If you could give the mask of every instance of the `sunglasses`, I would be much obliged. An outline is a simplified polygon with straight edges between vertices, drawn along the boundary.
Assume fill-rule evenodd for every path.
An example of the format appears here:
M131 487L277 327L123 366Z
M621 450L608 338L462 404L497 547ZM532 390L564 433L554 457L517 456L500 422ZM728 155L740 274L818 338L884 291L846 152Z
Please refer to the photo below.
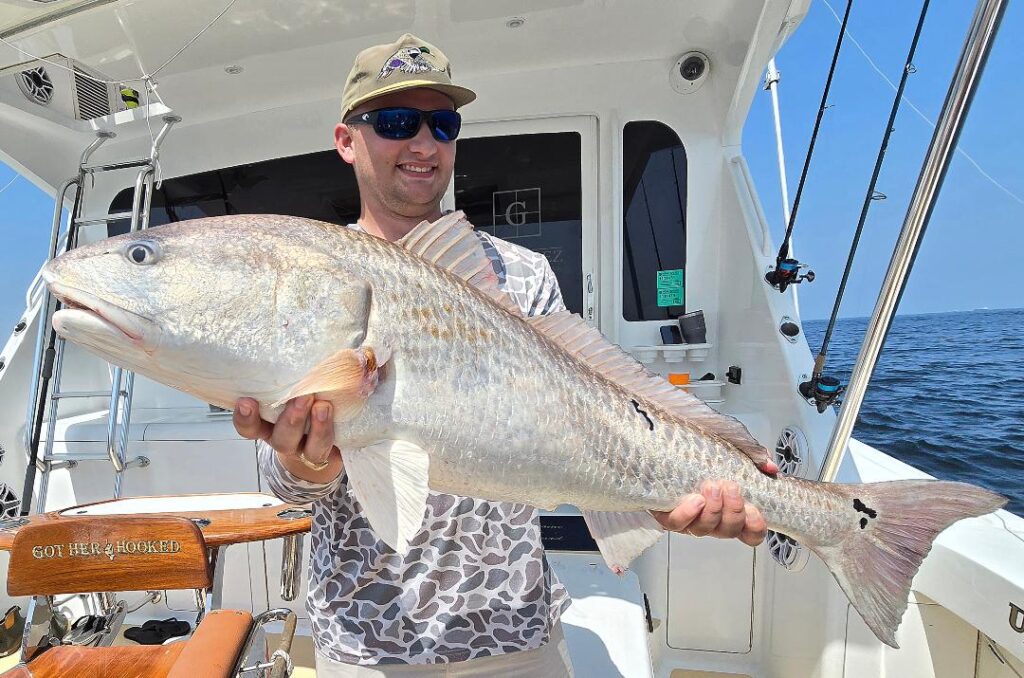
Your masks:
M452 142L458 137L461 127L461 115L453 110L422 111L414 108L396 107L389 107L366 112L346 119L344 124L372 124L376 133L383 138L394 140L407 140L416 136L424 120L436 140L443 142Z

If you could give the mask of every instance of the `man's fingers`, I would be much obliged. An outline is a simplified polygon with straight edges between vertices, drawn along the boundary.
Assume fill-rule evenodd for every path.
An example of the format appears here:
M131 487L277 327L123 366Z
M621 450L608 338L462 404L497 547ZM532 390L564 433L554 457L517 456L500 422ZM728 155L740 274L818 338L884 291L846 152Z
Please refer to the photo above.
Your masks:
M744 528L746 520L744 501L740 493L739 487L735 482L729 481L722 483L723 497L723 507L721 515L721 522L711 534L719 538L734 538L739 536Z
M738 484L731 481L705 481L701 488L702 494L691 494L684 498L677 507L670 512L651 512L654 518L667 530L688 533L698 537L711 536L722 538L738 538L747 545L756 546L765 539L768 525L757 508L744 502Z
M306 395L289 401L285 409L280 415L274 426L273 431L268 442L274 449L283 454L297 454L302 438L305 433L306 422L314 399L312 395Z
M767 534L767 524L759 510L754 506L748 504L745 507L745 525L739 537L742 542L750 546L756 546L763 542Z
M706 501L705 505L699 516L693 521L687 531L695 536L701 537L709 535L717 529L722 520L723 504L722 484L717 481L706 481L702 487L702 493Z
M240 398L236 403L233 415L233 423L237 431L242 437L253 440L266 440L270 438L274 426L261 418L259 414L259 404L252 398Z
M310 428L303 450L305 458L313 463L319 463L328 457L334 445L333 410L331 403L326 401L318 401L313 404Z
M691 494L684 498L677 507L670 512L651 511L651 515L668 531L684 532L700 514L706 503L705 498L699 494Z

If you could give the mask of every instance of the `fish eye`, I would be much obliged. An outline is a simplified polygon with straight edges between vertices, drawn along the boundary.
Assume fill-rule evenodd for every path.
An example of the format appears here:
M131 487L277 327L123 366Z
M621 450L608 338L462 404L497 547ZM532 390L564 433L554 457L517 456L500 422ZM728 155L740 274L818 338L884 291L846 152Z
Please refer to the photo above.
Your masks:
M148 241L130 243L125 250L125 256L133 263L141 265L149 265L155 263L159 258L159 249L156 243Z

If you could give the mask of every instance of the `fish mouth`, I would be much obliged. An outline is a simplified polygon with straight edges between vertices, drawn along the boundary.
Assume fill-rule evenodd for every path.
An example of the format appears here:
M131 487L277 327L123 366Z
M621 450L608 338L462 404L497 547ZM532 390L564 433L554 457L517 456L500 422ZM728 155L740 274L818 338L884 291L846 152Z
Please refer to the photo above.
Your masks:
M70 321L79 323L100 324L112 334L119 333L132 342L139 344L143 342L144 327L150 323L142 317L121 308L83 290L71 287L55 281L49 281L48 286L52 295L62 303L63 308L56 312L53 317L53 325L58 331Z

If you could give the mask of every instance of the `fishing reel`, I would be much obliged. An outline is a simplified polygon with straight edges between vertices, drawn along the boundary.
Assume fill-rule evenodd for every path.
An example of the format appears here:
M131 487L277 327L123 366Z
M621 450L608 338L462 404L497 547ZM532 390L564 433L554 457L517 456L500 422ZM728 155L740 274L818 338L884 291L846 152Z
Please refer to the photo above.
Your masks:
M798 388L801 395L807 400L808 404L814 405L819 413L824 413L827 408L835 403L845 389L837 378L828 375L814 374L810 380L801 383Z
M813 282L815 275L813 271L809 270L801 276L800 270L808 267L808 264L804 264L793 258L785 258L783 259L778 259L774 269L765 274L765 281L781 292L785 292L788 286L792 284L798 284L805 281L809 282Z

